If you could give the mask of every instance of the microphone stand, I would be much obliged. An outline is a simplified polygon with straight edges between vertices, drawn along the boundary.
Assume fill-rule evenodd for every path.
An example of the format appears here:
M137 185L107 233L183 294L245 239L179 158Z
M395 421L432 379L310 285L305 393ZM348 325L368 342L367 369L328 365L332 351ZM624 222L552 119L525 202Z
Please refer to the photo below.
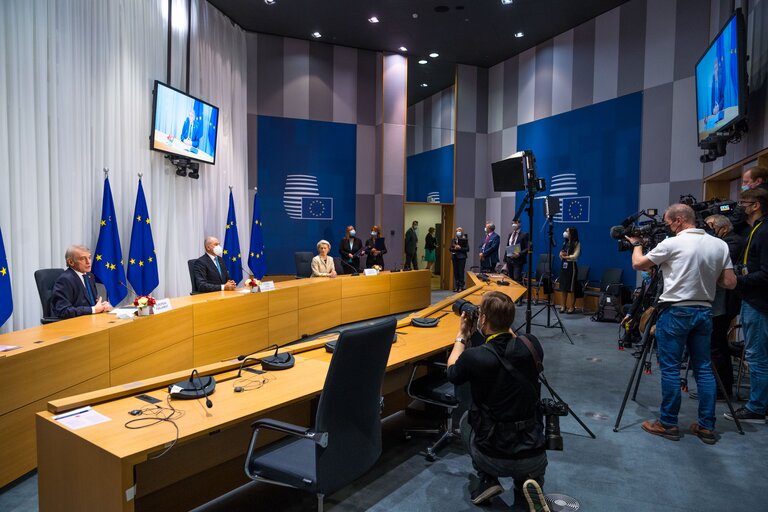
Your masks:
M340 260L342 264L347 266L348 267L352 270L351 276L358 276L359 274L359 269L357 269L352 265L345 261L344 258L340 258Z

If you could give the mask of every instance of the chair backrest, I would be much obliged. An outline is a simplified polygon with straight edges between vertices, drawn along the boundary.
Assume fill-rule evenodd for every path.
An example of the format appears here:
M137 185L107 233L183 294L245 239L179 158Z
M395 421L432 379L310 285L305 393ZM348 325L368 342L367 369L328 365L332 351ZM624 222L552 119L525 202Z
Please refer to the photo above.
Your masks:
M197 259L189 259L188 262L188 269L189 275L191 282L191 294L196 294L200 292L197 288L196 281L194 273L194 264Z
M551 260L548 254L540 254L539 257L536 268L536 280L540 280L543 275L551 273Z
M600 283L600 291L607 291L608 286L612 284L621 283L622 281L622 276L623 272L621 268L604 268Z
M34 272L34 276L38 291L42 307L43 317L51 317L51 302L53 287L55 282L58 278L65 270L61 268L50 268L46 269L40 269Z
M295 252L294 257L295 258L296 274L297 277L302 278L310 277L312 274L311 266L311 262L314 256L312 252Z
M584 283L588 281L589 272L590 268L588 265L579 265L578 268L577 277L577 281L580 282Z
M333 257L334 264L334 268L337 274L340 275L344 273L343 269L343 265L340 257Z
M344 331L339 337L330 364L316 414L315 429L319 432L328 432L328 445L325 449L317 445L317 491L329 495L362 475L376 462L381 452L381 433L380 400L382 383L396 327L396 318L389 317L374 321L365 326Z

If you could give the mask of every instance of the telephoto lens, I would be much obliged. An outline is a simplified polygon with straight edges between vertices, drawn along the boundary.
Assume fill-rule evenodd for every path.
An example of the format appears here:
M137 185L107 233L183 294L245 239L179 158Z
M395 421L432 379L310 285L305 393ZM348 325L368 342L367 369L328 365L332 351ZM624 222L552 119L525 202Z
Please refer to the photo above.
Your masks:
M564 402L559 402L552 399L542 399L540 402L540 409L545 418L545 446L546 450L563 451L563 440L560 429L559 420L559 416L564 416L568 414L568 405Z
M458 316L461 316L462 313L466 312L468 317L473 318L478 315L479 309L477 305L473 304L466 300L462 299L458 299L453 303L452 308L453 312Z

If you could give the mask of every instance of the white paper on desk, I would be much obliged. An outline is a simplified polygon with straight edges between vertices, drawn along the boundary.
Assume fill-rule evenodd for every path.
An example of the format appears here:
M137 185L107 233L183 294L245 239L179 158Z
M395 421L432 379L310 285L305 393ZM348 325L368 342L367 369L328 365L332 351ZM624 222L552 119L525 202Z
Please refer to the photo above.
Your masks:
M89 406L88 406L54 416L53 420L57 421L63 425L73 430L75 430L105 422L112 420L94 410Z
M5 352L10 351L21 348L21 346L7 345L0 345L0 352Z
M136 312L137 308L135 307L123 307L119 308L115 308L110 311L109 314L119 315L124 314L132 315Z

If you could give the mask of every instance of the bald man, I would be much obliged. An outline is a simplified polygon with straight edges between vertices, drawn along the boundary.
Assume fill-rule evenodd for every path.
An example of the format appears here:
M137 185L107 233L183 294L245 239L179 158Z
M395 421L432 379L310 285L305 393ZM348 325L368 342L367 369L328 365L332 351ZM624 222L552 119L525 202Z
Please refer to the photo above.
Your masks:
M227 290L230 291L236 289L236 283L230 279L226 266L225 261L222 257L223 250L218 239L212 236L207 236L204 242L205 254L196 260L193 267L196 285L198 292L210 292Z

